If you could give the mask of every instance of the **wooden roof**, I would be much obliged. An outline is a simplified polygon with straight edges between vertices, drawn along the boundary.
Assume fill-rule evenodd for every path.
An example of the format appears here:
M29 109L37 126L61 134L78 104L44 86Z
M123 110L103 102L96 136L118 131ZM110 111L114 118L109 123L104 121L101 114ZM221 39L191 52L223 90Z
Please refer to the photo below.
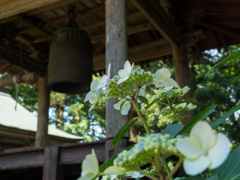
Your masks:
M141 65L150 63L149 62L162 59L164 63L168 58L171 62L172 54L172 46L176 46L180 40L184 41L189 54L195 55L197 52L201 57L201 52L208 49L217 48L219 51L222 47L226 50L227 46L240 43L240 22L240 1L232 0L166 0L152 0L148 1L140 0L127 0L127 20L129 55L129 60ZM24 4L25 1L18 2L14 0L5 1L0 3L0 20L0 73L8 72L12 74L21 74L27 71L43 71L47 69L48 56L51 40L56 30L67 26L68 20L68 11L71 6L75 7L76 18L79 28L84 29L89 35L91 39L93 48L93 62L94 72L104 72L105 66L105 7L104 0L47 0L53 2L50 4L43 4L37 8L29 10L29 6L34 6L30 2L37 2L29 0L28 5ZM6 8L10 8L8 12Z

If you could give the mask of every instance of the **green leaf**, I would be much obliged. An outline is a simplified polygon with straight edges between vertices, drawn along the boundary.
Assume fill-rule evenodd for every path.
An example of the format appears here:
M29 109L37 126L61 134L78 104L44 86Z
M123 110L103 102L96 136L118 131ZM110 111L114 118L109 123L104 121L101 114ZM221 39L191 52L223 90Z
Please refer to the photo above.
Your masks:
M127 122L118 132L114 138L112 142L112 143L114 147L115 150L117 144L119 141L126 133L130 128L134 122L134 121L138 119L138 117L136 117L132 119Z
M216 105L212 104L214 105L212 105L208 107L200 113L185 126L177 135L182 134L188 133L195 124L199 121L203 119L209 115L210 114L216 111L215 110Z
M211 126L213 128L214 128L220 124L224 121L236 111L239 109L240 109L240 104L237 105L233 107L225 114L217 120L212 123Z
M102 164L99 168L100 173L101 172L102 172L106 171L104 170L111 166L113 166L113 162L116 157L117 157L119 153L115 155ZM135 145L130 145L132 146L127 147L125 150L129 150Z
M162 134L168 134L172 137L173 137L183 129L183 126L180 124L170 124L164 129Z
M240 50L234 53L222 60L211 68L208 72L205 77L206 78L211 71L212 71L212 69L219 65L223 64L227 62L240 56Z
M114 105L121 101L121 99L120 99L116 101L113 105Z
M168 94L172 94L172 89L171 89L165 93L161 96L153 101L147 106L146 105L146 109L150 107L156 102L163 97Z
M148 106L149 103L147 99L148 98L146 98L143 96L138 96L138 99L143 103L147 104Z
M202 177L198 176L193 176L191 177L186 177L180 180L204 180Z
M229 87L230 86L240 79L240 75L239 75L227 86Z
M207 179L208 180L219 180L219 176L217 175L218 174L214 175Z
M240 146L239 146L230 154L225 162L218 168L214 171L213 171L212 175L218 174L220 180L239 180L240 178Z
M176 104L187 103L196 103L200 105L200 103L195 99L188 99L184 101L182 101Z

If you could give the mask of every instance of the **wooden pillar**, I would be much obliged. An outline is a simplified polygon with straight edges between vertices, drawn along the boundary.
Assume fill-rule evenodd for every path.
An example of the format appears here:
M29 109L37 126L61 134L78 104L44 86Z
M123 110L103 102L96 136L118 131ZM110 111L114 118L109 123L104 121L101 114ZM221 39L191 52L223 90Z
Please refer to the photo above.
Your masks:
M182 42L180 42L178 48L173 47L173 55L175 71L175 78L181 89L182 88L186 86L187 86L191 88L190 71L188 63L187 52L185 46L186 45ZM194 117L194 115L193 111L188 111L183 113L184 114L188 114L191 116L188 116L183 119L183 123L186 124ZM192 98L193 94L192 88L188 93L183 96L178 97L178 101L182 101L184 99L188 99Z
M57 146L50 146L46 148L45 147L44 154L44 159L43 176L43 180L63 180L64 178L64 169L59 164L59 160L60 154L59 147Z
M109 63L111 63L111 76L117 75L119 70L123 68L124 64L127 59L127 36L126 13L126 0L105 0L106 8L106 70ZM106 139L107 137L105 148L105 154L106 160L117 152L119 152L127 147L128 137L127 133L125 136L125 139L122 140L117 147L115 152L113 151L113 147L111 143L113 138L120 129L128 121L128 117L126 114L125 116L121 115L120 111L114 109L113 106L117 99L108 99L106 103Z
M37 127L36 138L35 147L43 147L47 145L48 143L48 120L49 102L49 91L47 87L47 80L46 75L44 78L40 78L38 81L39 86L38 93L38 123Z

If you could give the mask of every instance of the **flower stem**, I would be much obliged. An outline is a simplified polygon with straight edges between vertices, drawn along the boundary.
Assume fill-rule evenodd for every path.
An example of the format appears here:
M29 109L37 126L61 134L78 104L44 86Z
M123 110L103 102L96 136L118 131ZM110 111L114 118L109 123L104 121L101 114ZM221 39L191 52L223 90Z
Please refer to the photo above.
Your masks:
M148 136L150 133L150 131L148 126L146 122L143 118L138 107L136 102L134 101L132 102L135 109L138 115L142 122L144 127L147 132Z
M158 178L145 172L139 168L134 169L139 172L145 176L153 180L160 180Z
M171 171L165 179L165 180L169 180L176 172L178 170L184 159L185 158L181 157L178 162L175 166L173 170Z
M171 102L170 104L170 100L167 98L169 104L168 104L171 110L175 116L178 121L180 122L183 127L184 127L184 125L182 121L175 112L173 108Z

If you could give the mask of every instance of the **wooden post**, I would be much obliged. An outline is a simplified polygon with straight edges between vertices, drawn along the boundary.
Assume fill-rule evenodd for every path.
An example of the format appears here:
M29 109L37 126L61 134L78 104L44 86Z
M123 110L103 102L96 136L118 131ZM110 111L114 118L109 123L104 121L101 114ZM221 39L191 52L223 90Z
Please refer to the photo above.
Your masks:
M111 63L111 76L118 74L118 70L123 69L124 64L127 59L127 36L126 13L126 0L106 0L105 5L106 3L106 70L109 63ZM111 143L113 138L123 125L128 121L128 115L122 116L119 110L115 110L113 106L117 99L108 99L106 103L106 139L107 137L105 148L105 156L106 160L116 153L119 152L127 147L128 138L128 134L125 135L125 139L123 138L121 142L119 142L115 152Z
M185 44L182 42L180 42L178 48L173 47L173 55L175 71L175 76L176 80L180 87L181 88L187 86L191 88L190 77L190 72L188 64L187 52L186 51ZM194 115L193 111L189 111L184 113L184 114L188 114L191 116L188 116L183 119L183 123L186 124L194 117ZM193 92L191 89L186 95L178 97L178 101L182 101L184 99L188 99L192 98L193 94Z
M43 180L63 180L64 178L64 169L62 168L60 169L59 161L60 155L59 147L57 146L50 146L46 148L45 147L44 154L44 161L43 176Z
M47 80L46 75L44 78L40 78L38 84L39 82L38 97L38 124L37 128L36 137L35 147L43 147L47 145L48 143L48 119L49 101L49 91L47 87Z

